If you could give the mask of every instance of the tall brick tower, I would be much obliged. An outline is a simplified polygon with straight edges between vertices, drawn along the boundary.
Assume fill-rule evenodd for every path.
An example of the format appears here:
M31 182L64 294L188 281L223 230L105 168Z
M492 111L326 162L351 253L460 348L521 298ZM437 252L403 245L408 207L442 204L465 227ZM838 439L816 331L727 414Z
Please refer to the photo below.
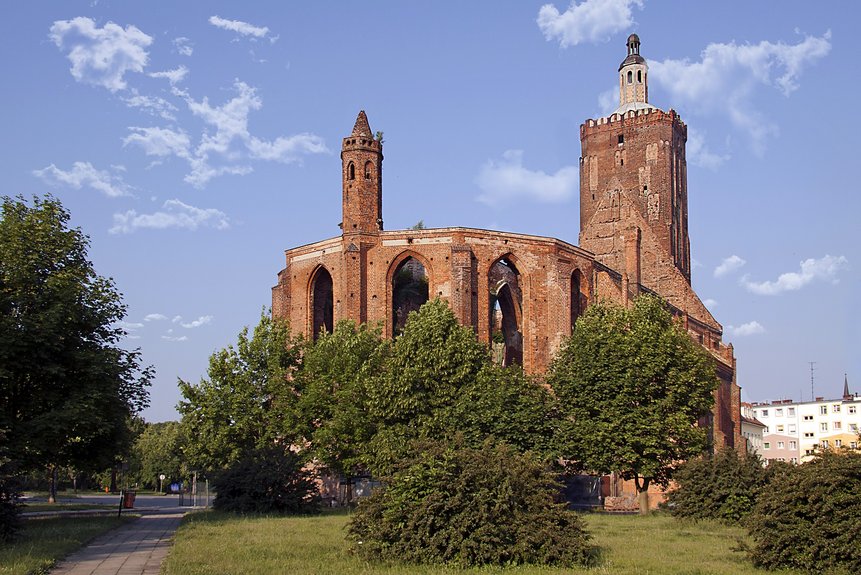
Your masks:
M382 211L382 142L373 137L365 111L360 111L350 136L343 139L341 157L342 163L342 254L344 261L339 292L343 299L335 302L337 308L342 310L341 317L352 319L360 323L368 321L367 298L368 286L367 269L368 251L379 243L379 236L383 226Z
M581 126L580 191L580 245L595 254L597 260L611 268L625 273L634 288L639 282L653 290L667 274L667 266L674 266L690 284L690 249L688 235L687 187L685 151L687 128L674 111L664 112L648 103L648 65L640 53L640 39L635 33L627 39L627 55L619 67L620 106L608 117L588 121Z
M344 236L369 234L376 235L382 230L382 143L373 137L365 111L360 111L351 134L342 140L342 204L343 218L341 226Z

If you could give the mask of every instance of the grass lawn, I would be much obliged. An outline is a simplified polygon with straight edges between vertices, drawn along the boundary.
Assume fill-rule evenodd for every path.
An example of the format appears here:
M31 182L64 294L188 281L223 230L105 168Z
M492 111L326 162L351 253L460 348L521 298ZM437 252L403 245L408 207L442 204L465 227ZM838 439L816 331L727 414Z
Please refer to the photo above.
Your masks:
M21 539L13 544L0 544L0 575L33 575L45 573L56 562L77 549L95 537L126 522L129 518L118 518L114 516L105 517L62 517L38 519L29 519L24 521Z
M600 550L600 560L593 568L559 569L533 567L462 569L408 565L372 565L348 554L344 537L348 516L343 514L328 514L316 517L236 517L213 512L203 512L187 516L176 536L176 542L163 568L168 575L210 575L228 573L235 575L286 573L293 575L319 575L336 573L346 575L454 574L461 573L540 574L544 575L582 573L609 575L696 575L715 574L738 575L767 573L755 569L748 563L743 552L734 550L746 536L744 530L709 522L684 523L663 514L646 517L594 514L584 516L589 530Z
M22 513L33 512L58 511L75 511L82 510L111 509L116 510L118 505L93 504L75 503L56 503L52 504L40 502L38 503L25 503L22 507Z

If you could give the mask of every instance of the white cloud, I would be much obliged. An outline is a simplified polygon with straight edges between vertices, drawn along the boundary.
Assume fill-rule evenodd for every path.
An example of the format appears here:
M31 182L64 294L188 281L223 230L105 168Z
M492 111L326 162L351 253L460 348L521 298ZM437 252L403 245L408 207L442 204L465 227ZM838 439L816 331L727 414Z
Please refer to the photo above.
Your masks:
M183 81L189 70L184 66L180 66L174 69L150 73L149 76L155 78L166 78L172 86L182 81Z
M826 255L819 259L810 258L800 262L800 271L781 274L776 281L752 282L747 275L741 278L741 283L748 291L760 295L776 295L786 291L793 291L798 290L815 280L828 281L835 284L839 281L836 276L840 271L848 266L848 260L843 256L836 256Z
M187 341L188 337L184 335L180 336L163 335L162 334L161 339L168 341L178 342Z
M176 37L172 42L176 50L180 55L187 56L192 56L193 52L193 44L189 38L183 37Z
M572 0L568 9L561 14L553 4L543 5L539 10L537 22L547 41L558 40L562 48L586 42L594 43L606 41L615 33L629 29L634 23L632 7L636 6L642 10L643 0L585 0L578 4L576 0Z
M699 61L679 60L649 61L650 78L668 92L667 98L675 107L697 113L724 117L737 129L747 133L755 151L761 153L764 149L768 138L777 133L778 128L754 103L755 91L762 86L772 86L788 97L798 87L803 70L826 56L831 50L830 31L819 37L808 36L796 44L774 43L763 40L757 44L711 43L702 51Z
M58 168L53 164L42 169L32 171L33 175L54 186L69 186L75 189L80 189L85 186L98 191L109 197L118 197L131 195L129 186L118 176L113 175L107 171L96 169L90 162L74 162L71 170L65 171Z
M154 314L149 314L144 317L144 321L147 322L156 321L160 321L168 319L165 315L158 313L152 313Z
M708 169L715 170L731 157L727 154L718 154L711 151L705 143L705 134L688 126L688 136L686 148L686 158L694 165Z
M236 20L229 20L221 18L218 16L210 16L209 23L217 27L225 30L232 31L244 36L250 36L256 38L264 38L269 32L268 27L258 27L242 21Z
M138 214L135 210L114 214L114 225L108 232L114 234L120 233L127 234L140 229L158 229L177 228L186 229L194 231L201 227L208 227L220 230L229 228L229 220L223 212L212 208L203 209L188 205L177 199L165 201L163 210L150 214Z
M579 168L571 166L563 167L550 176L542 171L531 171L522 166L523 150L509 150L503 153L502 159L498 161L490 160L483 165L475 181L482 192L477 198L482 203L491 204L520 197L524 197L543 202L562 202L572 197L579 186Z
M183 328L190 329L196 328L210 323L214 318L210 315L205 315L207 316L202 316L197 319L187 323L179 323Z
M747 261L738 256L733 254L722 261L714 270L714 277L720 278L725 276L731 272L739 269L746 264Z
M190 138L184 131L175 131L167 128L151 127L128 127L132 133L123 139L123 145L135 144L141 147L146 155L162 157L174 155L184 159L189 159Z
M297 161L300 154L309 153L324 153L329 152L323 139L315 134L303 133L288 137L278 137L275 141L269 142L253 137L249 138L247 145L252 157L257 159L278 161L287 163Z
M706 299L702 301L702 302L705 307L709 309L712 309L718 306L718 302L716 300L709 298Z
M152 96L143 96L134 91L132 96L122 98L122 100L129 108L138 108L152 115L160 117L167 120L175 120L174 112L178 109L164 98Z
M59 20L54 22L50 29L49 38L62 50L68 49L68 58L72 64L70 72L77 81L103 86L112 92L125 89L126 85L124 77L127 72L143 72L148 62L148 53L146 49L152 42L152 38L133 25L124 28L109 21L103 28L98 28L94 20L83 17L78 17L71 20Z
M756 321L751 321L736 327L731 325L727 326L727 330L730 335L736 337L740 337L765 333L765 328Z
M177 323L181 321L182 320L182 316L181 315L177 315L173 317L171 321L173 323ZM171 330L170 330L171 332L173 331Z
M129 322L123 321L119 321L117 325L123 329L130 332L141 328L145 324L141 323Z
M186 91L175 88L171 92L185 101L190 111L204 122L212 130L204 129L197 146L193 145L189 136L183 131L169 128L149 127L129 127L130 134L123 140L124 145L134 144L140 146L147 155L160 157L175 156L184 159L189 163L190 171L184 178L185 182L202 189L211 179L225 174L244 175L254 170L242 160L263 160L286 162L298 162L304 154L329 153L324 140L315 134L304 133L291 136L281 136L270 142L252 135L248 128L248 117L251 111L262 109L262 101L254 88L241 81L237 81L233 84L237 94L221 106L212 105L207 97L199 101L192 98Z

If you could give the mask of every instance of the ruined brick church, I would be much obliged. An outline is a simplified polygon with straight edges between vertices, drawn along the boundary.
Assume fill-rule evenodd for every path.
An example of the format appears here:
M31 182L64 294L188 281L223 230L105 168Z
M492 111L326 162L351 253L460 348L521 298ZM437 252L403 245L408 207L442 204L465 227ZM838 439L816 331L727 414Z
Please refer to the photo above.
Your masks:
M648 103L648 68L636 34L627 40L627 55L619 67L620 106L607 117L586 120L580 127L580 224L579 247L554 238L459 227L384 231L382 213L382 141L373 134L364 111L360 112L351 133L342 141L342 235L285 251L286 263L273 290L272 315L289 319L293 329L313 339L342 319L383 324L384 335L391 338L403 328L408 313L435 296L446 300L461 323L473 327L479 339L495 350L498 362L521 364L527 373L544 373L564 338L573 331L577 318L591 302L603 299L625 304L642 292L664 297L689 332L713 357L720 382L710 423L715 446L741 446L740 401L732 346L722 342L722 329L691 287L691 260L688 233L688 196L685 151L687 128L675 110L664 112Z

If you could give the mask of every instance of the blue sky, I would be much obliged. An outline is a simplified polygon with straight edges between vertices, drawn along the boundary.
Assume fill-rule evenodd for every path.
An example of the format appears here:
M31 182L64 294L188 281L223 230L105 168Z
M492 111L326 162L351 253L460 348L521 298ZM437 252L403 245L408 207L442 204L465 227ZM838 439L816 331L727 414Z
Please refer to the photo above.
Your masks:
M679 112L688 126L689 218L694 286L734 343L744 400L810 399L810 363L815 362L815 395L839 396L845 372L853 389L861 391L858 219L861 215L856 144L861 122L853 105L859 93L857 26L861 19L857 3L618 0L567 2L142 2L3 2L0 35L4 87L1 91L3 195L54 194L92 240L90 255L99 273L114 278L128 305L128 340L157 371L147 421L176 419L177 377L196 382L204 374L210 353L233 342L242 326L256 324L283 263L283 249L337 235L340 218L340 139L349 134L358 111L366 109L372 129L385 131L384 216L386 230L407 227L422 219L430 228L457 225L545 235L577 243L579 126L585 119L603 116L617 107L616 76L629 33L638 32L650 69L650 103Z

